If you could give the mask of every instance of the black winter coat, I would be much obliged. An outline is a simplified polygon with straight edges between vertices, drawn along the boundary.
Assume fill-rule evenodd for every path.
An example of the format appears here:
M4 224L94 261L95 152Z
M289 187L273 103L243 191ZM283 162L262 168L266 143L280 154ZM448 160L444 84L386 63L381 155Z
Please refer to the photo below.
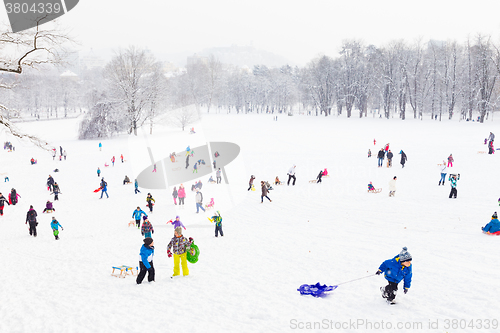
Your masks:
M377 156L378 158L382 158L382 160L385 156L385 155L384 151L380 150L382 151L379 151Z

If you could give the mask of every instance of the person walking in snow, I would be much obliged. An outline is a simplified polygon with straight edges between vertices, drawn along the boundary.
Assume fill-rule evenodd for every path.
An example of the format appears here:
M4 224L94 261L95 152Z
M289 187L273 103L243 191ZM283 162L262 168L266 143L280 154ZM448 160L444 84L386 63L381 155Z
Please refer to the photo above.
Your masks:
M3 211L5 203L7 203L9 206L10 204L6 198L1 194L3 193L0 193L0 216L3 216Z
M381 148L377 155L378 161L378 167L382 167L384 158L385 158L385 154L383 148Z
M53 189L51 194L54 194L54 201L59 200L58 195L60 194L60 190L59 186L57 182L55 182L53 186Z
M174 228L174 229L178 227L182 227L185 231L186 229L186 228L180 220L180 217L178 216L176 216L175 220L170 220L166 223L169 224L167 223L172 223L172 224Z
M102 144L103 143L99 142L99 150L102 151Z
M153 202L155 202L155 198L154 200L151 194L151 193L148 193L146 200L147 202L148 207L150 211L151 214L153 211Z
M219 212L217 212L217 215L212 216L211 219L215 224L215 237L218 237L218 234L219 232L222 238L224 236L222 228L222 217L221 217Z
M47 185L49 189L49 191L53 191L54 180L52 176L50 174L47 180Z
M265 197L271 202L273 201L267 196L268 192L268 189L264 181L261 181L261 191L262 189L261 196L261 203L263 203L263 198Z
M147 215L144 211L143 212L139 206L134 211L132 215L133 218L135 219L137 228L140 228L140 223L141 217L143 214L146 218L147 216Z
M368 158L371 158L372 154L371 150L369 148L368 153Z
M393 153L390 151L392 150L388 150L387 155L387 159L388 159L387 163L387 167L392 167L392 163Z
M172 194L175 206L176 204L177 206L177 201L176 201L178 196L178 192L175 186L172 193Z
M16 205L18 202L18 198L22 197L17 193L16 189L12 188L10 193L9 194L9 204Z
M67 153L65 149L63 152L64 161L65 160L67 159Z
M138 182L136 178L134 183L135 189L135 194L140 193L141 193L139 189L138 188Z
M295 170L296 166L295 164L289 169L288 174L289 178L288 179L287 185L289 186L290 184L290 180L293 179L293 183L292 185L294 186L296 181Z
M317 183L321 183L322 182L323 170L320 170L320 172L317 177L316 180L317 178Z
M216 174L217 184L221 183L221 169L219 168L216 172Z
M141 229L141 234L146 237L144 238L152 237L153 232L154 234L154 229L147 216L143 216L143 221Z
M404 166L407 160L407 156L404 152L404 151L401 150L400 153L401 155L401 159L400 163L402 166L403 169L404 167Z
M111 161L114 168L115 159L115 156L114 155L111 159Z
M154 282L155 278L155 270L153 265L154 247L154 242L152 238L145 238L143 241L144 243L141 248L139 253L140 257L139 263L140 271L136 279L136 283L140 285L148 272L148 282Z
M460 174L458 174L458 176L454 174L450 174L449 179L451 187L451 192L450 190L449 198L453 198L451 197L457 198L457 182L460 178Z
M392 180L389 183L389 196L391 197L395 196L396 188L396 182L397 178L395 175Z
M484 233L488 233L491 234L500 232L500 222L498 219L497 212L494 212L494 213L491 218L490 222L483 227L482 226L482 230Z
M109 196L107 192L107 183L104 179L103 177L100 184L101 191L101 195L100 199L102 199L104 192L106 195L108 199L109 197Z
M37 213L34 209L32 205L30 205L30 208L28 212L27 213L25 225L29 223L29 232L30 236L32 235L35 237L37 237L37 233L36 226L38 225L36 217L37 217Z
M167 254L170 259L172 256L171 248L173 249L174 261L173 277L180 275L180 270L179 263L181 263L182 268L183 276L189 275L189 270L187 264L187 255L186 250L188 250L193 240L192 238L186 239L182 234L182 227L177 227L174 232L174 236L169 243L167 247Z
M124 162L124 158L122 153L120 157L121 159L122 164Z
M199 213L199 209L202 209L205 213L205 209L203 207L203 196L201 192L197 188L196 191L196 206L197 210L196 213Z
M438 165L440 169L440 173L441 177L439 182L437 186L446 184L445 183L445 177L447 173L446 171L447 169L446 163L444 160L443 163Z
M488 138L488 142L490 142L494 141L495 137L495 136L491 131L490 134Z
M253 185L253 182L255 178L254 175L251 175L251 177L249 181L249 187L247 191L250 191Z
M197 173L198 171L197 167L198 163L195 163L193 169L193 173L197 172L195 173Z
M452 156L452 154L450 154L448 158L448 163L447 167L453 167L453 164L454 160Z
M387 303L394 304L399 282L404 281L404 292L406 295L411 286L412 272L412 268L411 264L412 258L411 254L408 252L405 246L402 251L392 259L385 260L380 266L376 273L378 275L384 273L384 278L388 281L388 285L385 287L379 287L382 293L382 297L387 299Z
M184 205L184 201L186 196L185 189L183 185L184 184L180 184L179 191L178 189L179 206L182 205Z
M56 154L56 150L54 147L52 154L53 160L55 160Z
M57 218L53 217L52 216L51 227L53 231L53 234L55 238L55 240L59 240L59 232L58 228L61 227L61 230L64 230L62 226L60 224L56 219Z
M189 159L190 155L187 155L186 158L186 165L185 169L187 169L189 166Z
M101 171L99 167L97 169L97 173L98 177L100 177Z

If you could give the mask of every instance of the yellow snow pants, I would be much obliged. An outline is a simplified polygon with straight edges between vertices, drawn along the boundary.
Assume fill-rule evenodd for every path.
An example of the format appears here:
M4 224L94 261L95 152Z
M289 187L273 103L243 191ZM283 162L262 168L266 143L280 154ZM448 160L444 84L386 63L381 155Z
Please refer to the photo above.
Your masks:
M189 270L187 264L187 255L185 251L182 255L174 254L174 263L173 276L177 276L180 275L180 271L179 262L181 262L183 274L185 276L189 275Z

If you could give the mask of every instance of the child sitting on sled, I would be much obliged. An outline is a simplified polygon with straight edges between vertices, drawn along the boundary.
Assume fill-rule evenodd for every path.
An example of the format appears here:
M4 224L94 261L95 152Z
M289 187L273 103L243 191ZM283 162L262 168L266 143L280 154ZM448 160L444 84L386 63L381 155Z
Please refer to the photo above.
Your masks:
M500 222L498 219L497 212L494 212L494 213L491 218L491 221L482 228L483 232L487 234L492 234L499 235L500 233Z
M281 185L282 184L281 181L280 181L278 176L276 176L274 184L277 185Z

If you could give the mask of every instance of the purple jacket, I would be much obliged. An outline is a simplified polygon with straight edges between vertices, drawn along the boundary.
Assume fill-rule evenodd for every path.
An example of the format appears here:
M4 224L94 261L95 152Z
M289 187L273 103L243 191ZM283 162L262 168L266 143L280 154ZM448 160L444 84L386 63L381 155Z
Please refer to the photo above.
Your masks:
M177 227L181 226L182 227L185 229L185 227L181 221L179 220L174 220L173 219L172 224L174 226L174 230Z

